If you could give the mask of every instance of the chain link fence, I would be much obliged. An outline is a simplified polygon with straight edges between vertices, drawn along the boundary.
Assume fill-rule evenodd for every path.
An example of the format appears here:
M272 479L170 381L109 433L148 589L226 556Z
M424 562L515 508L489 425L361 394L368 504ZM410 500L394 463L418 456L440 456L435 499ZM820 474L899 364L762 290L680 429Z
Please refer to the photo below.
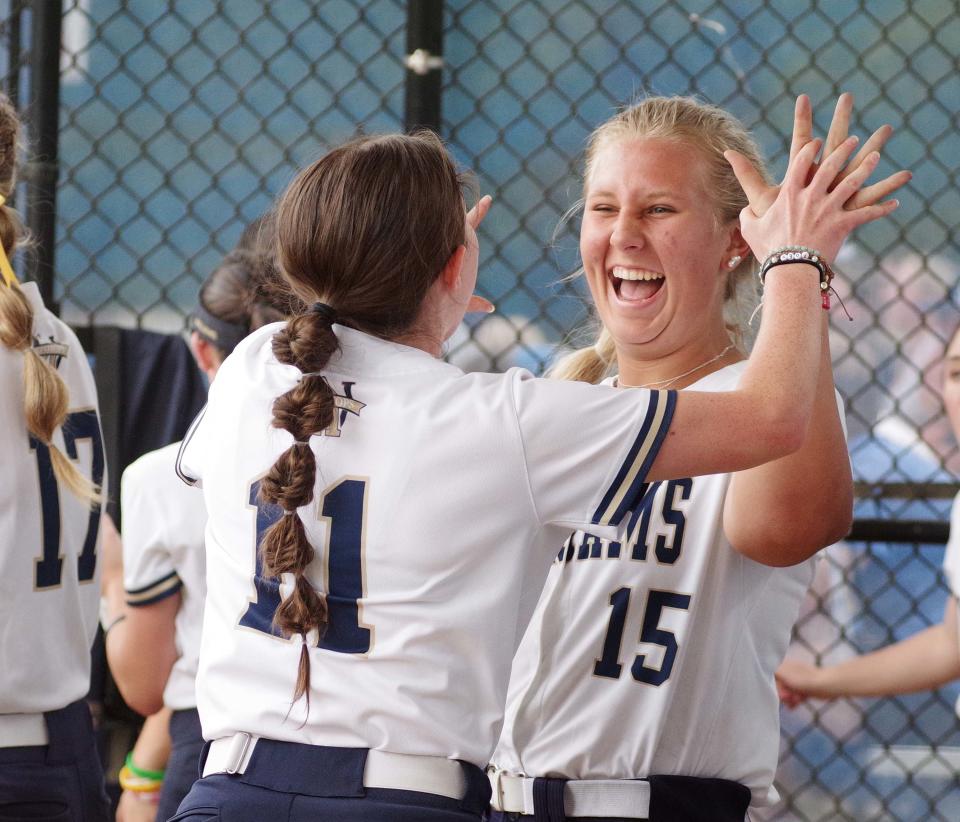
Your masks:
M838 386L845 399L860 518L945 523L960 456L939 402L940 360L956 324L959 194L956 157L960 155L960 10L954 0L830 0L632 2L609 0L450 0L443 8L444 57L441 132L496 205L482 228L481 288L500 310L461 329L450 345L449 357L467 368L500 370L518 363L540 371L558 346L589 321L585 287L565 276L577 268L577 221L560 219L578 197L580 157L587 134L617 107L645 93L696 94L733 112L753 129L775 172L783 172L795 95L809 93L820 130L825 130L838 92L856 94L855 131L863 136L887 121L898 129L878 173L909 167L915 173L893 218L861 230L844 250L838 289L854 320L834 314L832 343ZM122 325L174 332L182 330L200 283L253 219L266 210L299 166L358 131L377 132L403 128L407 6L399 0L329 0L148 2L144 0L63 0L55 293L62 315L76 326ZM960 819L960 793L955 785L960 747L951 689L906 699L820 705L785 715L780 785L784 801L770 819ZM942 544L850 543L830 549L798 631L798 651L832 660L884 644L940 619L943 603ZM32 58L27 32L32 3L1 0L8 89L17 96Z

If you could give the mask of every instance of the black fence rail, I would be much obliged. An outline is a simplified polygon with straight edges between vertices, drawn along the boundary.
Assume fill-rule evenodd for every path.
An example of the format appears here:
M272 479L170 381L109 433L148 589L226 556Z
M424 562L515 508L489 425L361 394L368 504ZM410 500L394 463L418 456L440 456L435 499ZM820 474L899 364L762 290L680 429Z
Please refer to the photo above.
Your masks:
M945 589L939 574L948 504L960 458L939 399L944 348L957 323L960 108L960 9L953 0L862 0L745 2L741 0L449 0L285 0L281 3L202 0L145 3L127 0L0 0L0 41L7 91L27 114L28 158L18 202L39 242L20 265L78 329L121 326L179 333L194 303L199 284L251 221L266 210L299 165L358 131L375 132L424 125L437 128L496 203L481 232L481 288L500 310L461 328L447 355L465 368L501 370L518 363L538 371L589 319L585 288L567 275L577 269L576 219L560 221L578 197L581 152L588 133L617 107L645 93L696 94L733 111L753 130L777 173L784 167L795 95L811 95L819 129L825 130L836 94L847 89L856 94L855 130L863 136L887 121L897 128L879 173L907 166L915 172L894 218L862 230L843 250L837 287L855 321L834 319L832 347L838 385L845 401L858 498L857 540L829 551L814 598L798 627L798 649L828 659L881 644L940 618ZM901 700L816 706L785 715L780 819L960 819L960 795L948 775L957 768L953 691Z

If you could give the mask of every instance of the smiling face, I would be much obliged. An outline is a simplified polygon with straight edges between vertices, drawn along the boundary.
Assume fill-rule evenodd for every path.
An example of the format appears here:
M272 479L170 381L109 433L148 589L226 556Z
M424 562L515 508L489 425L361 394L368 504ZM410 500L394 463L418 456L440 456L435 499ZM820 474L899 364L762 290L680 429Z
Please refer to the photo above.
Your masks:
M622 138L607 143L594 155L587 183L579 247L588 283L601 320L615 339L622 373L625 358L636 357L648 361L669 357L671 367L678 368L689 360L689 367L722 350L729 342L722 315L729 258L744 251L735 223L719 226L713 201L707 188L705 161L697 149L684 142L654 138Z

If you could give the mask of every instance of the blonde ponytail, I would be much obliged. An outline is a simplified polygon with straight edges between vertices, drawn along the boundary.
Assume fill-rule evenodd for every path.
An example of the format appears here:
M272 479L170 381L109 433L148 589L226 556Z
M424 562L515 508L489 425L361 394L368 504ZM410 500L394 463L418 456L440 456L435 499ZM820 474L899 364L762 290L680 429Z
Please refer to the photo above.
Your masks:
M11 350L23 352L24 414L28 431L49 449L52 467L58 483L83 501L92 505L102 502L100 489L81 473L74 464L53 442L54 433L65 421L69 406L69 393L66 385L56 370L32 348L33 309L19 285L14 283L9 286L0 285L0 344ZM6 210L6 206L0 206L0 211Z
M52 467L57 481L86 503L93 505L101 503L100 489L80 472L74 464L52 441L55 430L63 425L69 408L69 393L66 385L54 367L35 351L33 345L34 309L14 276L8 260L23 235L22 225L15 211L6 205L6 199L13 190L16 166L15 162L19 131L19 119L9 100L0 93L0 253L4 275L0 285L0 344L13 351L22 351L24 355L24 412L28 431L49 449Z
M546 373L549 378L572 381L580 381L595 384L613 373L616 360L616 351L613 338L605 327L601 327L597 340L593 345L575 351L559 359Z

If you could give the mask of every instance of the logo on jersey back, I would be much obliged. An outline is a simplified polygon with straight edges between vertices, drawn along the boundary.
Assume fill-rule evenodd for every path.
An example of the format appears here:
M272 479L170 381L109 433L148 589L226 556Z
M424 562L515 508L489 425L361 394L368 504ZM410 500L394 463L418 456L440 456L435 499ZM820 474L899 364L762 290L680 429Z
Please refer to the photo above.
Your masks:
M38 337L34 337L32 345L33 351L41 357L56 370L64 358L66 358L69 352L69 345L58 342L51 335L46 343Z
M334 394L334 404L340 411L335 414L333 419L324 431L324 435L330 437L339 437L343 426L349 414L359 415L365 404L353 398L351 391L356 382L344 382L344 395Z

